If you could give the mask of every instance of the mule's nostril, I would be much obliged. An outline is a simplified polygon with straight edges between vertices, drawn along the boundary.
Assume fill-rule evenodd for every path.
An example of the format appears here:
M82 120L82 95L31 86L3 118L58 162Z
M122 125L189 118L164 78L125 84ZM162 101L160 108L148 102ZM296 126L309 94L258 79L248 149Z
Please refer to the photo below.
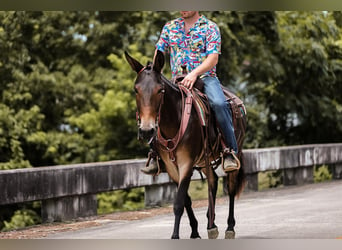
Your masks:
M145 139L149 140L155 135L156 131L156 129L155 128L147 129L141 129L140 127L139 132L139 136L141 139Z

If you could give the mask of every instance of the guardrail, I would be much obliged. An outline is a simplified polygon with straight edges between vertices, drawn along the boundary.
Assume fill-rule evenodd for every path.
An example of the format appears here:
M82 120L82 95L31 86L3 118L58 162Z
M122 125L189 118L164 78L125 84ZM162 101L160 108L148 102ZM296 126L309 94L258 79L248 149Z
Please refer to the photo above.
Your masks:
M175 186L167 174L163 173L156 177L152 177L141 173L140 169L145 165L145 158L135 160L124 160L96 163L79 164L0 171L0 205L37 201L42 200L42 222L62 221L82 217L96 215L97 206L96 193L138 187L145 187L145 206L158 205L169 202L173 199ZM313 182L313 176L314 166L330 165L334 179L342 179L342 143L336 144L320 144L244 150L245 170L247 177L247 190L258 190L258 173L273 170L284 170L284 185L293 185ZM220 177L226 176L220 167L216 171ZM198 180L202 177L195 171L192 179Z

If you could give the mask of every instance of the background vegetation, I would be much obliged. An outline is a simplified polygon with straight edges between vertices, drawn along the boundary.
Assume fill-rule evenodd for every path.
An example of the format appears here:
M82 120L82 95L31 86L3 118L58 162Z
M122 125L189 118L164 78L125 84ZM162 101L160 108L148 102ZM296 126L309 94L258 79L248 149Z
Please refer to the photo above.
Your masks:
M125 158L146 157L147 147L136 140L135 103L132 85L135 76L123 57L124 49L144 63L152 59L155 43L165 22L178 16L178 12L59 12L0 12L0 170L119 159ZM246 148L342 141L342 12L239 12L217 11L201 13L219 24L223 43L218 69L219 78L245 101L248 111L248 125ZM0 207L0 222L0 227L9 228L18 221L26 221L25 226L40 221L35 217L36 205ZM103 205L103 211L110 211L123 202L103 197L100 202L107 200L111 206ZM129 199L124 192L122 200ZM132 194L132 201L137 198Z

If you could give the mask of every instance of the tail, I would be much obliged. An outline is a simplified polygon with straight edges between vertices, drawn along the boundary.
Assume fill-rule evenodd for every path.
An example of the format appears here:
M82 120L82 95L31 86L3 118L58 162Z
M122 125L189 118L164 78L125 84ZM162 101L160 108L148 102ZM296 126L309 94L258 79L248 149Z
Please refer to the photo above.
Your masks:
M237 141L239 146L238 146L240 150L238 154L238 157L240 161L240 164L241 166L239 170L238 175L236 178L235 191L236 196L239 197L239 196L242 192L244 189L246 182L246 178L244 170L245 168L245 164L242 150L245 137L245 134L247 125L246 112L240 120L239 118L239 127L241 132L239 137Z

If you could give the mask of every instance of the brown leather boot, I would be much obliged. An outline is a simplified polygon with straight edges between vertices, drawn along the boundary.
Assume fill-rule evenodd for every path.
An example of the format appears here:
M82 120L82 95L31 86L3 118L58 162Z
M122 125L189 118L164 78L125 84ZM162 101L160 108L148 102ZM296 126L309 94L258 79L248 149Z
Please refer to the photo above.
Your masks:
M156 158L151 158L148 165L147 165L143 168L141 170L144 174L155 175L158 173L159 169L158 164Z
M141 173L142 172L145 174L154 175L154 176L159 174L161 172L165 172L164 168L165 169L163 161L160 158L157 153L157 152L152 149L151 149L149 153L148 154L148 159L146 164L144 168L141 169Z
M229 152L225 151L223 154L222 158L222 162L221 164L224 172L229 172L233 171L241 169L240 168L240 162L238 158L236 156L234 152Z

